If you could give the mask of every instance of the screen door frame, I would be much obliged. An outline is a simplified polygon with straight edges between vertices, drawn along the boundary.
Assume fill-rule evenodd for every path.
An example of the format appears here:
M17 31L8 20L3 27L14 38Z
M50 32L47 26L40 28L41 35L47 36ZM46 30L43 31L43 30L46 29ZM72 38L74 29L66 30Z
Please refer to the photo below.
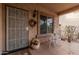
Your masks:
M5 10L6 8L5 13L5 38L6 36L5 41L5 50L8 51L8 47L7 49L8 45L8 27L7 25L8 19L7 20L8 16L7 14L8 14L7 8L9 7L22 10L25 11L26 11L27 15L27 19L26 22L27 20L26 24L27 22L27 27L29 27L28 24L29 14L28 10L26 10L12 6L5 5ZM27 32L27 36L28 46L24 47L25 48L29 46L29 29ZM16 50L18 49L13 49ZM20 49L21 49L21 48L20 47ZM12 51L13 51L13 50L12 49Z

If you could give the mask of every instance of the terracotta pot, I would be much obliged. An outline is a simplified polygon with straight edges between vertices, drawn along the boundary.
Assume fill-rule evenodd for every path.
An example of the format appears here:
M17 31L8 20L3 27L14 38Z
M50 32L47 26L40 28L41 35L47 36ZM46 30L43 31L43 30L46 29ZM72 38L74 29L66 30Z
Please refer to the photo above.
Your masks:
M34 49L39 49L40 45L40 44L36 45L32 45L30 46Z
M31 48L35 49L39 49L40 47L40 41L37 39L33 39L31 43Z

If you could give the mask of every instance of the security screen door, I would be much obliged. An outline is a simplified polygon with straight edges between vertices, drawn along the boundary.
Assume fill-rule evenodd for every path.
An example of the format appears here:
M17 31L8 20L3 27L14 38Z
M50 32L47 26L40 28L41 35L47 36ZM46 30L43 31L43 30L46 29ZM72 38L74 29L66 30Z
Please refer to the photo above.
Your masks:
M28 21L27 16L27 11L20 9L19 9L12 7L8 7L7 5L6 10L6 47L7 51L11 51L17 49L23 48L28 46L28 31L26 30L27 24L27 19Z

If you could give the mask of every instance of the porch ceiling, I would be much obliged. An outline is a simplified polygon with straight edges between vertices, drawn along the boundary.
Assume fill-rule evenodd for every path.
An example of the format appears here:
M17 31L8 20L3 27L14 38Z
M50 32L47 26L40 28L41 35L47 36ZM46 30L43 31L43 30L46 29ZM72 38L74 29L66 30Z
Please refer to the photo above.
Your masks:
M47 3L49 4L45 3L47 4L39 4L39 5L48 9L51 11L57 12L55 13L61 12L68 9L73 7L79 5L79 4L75 3Z
M61 13L66 10L71 9L74 7L78 6L79 4L77 3L27 3L23 4L17 4L15 5L19 5L23 7L28 6L28 8L32 7L33 10L33 7L39 9L40 8L45 9L51 12L60 13Z

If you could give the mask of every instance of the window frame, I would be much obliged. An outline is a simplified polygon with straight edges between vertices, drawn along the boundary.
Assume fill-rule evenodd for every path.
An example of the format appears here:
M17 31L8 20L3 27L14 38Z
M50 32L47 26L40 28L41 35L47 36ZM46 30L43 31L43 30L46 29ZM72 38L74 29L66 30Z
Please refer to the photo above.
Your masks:
M39 34L43 35L40 33L40 15L45 16L48 18L49 17L53 18L52 19L52 32L51 33L55 32L54 31L54 16L52 16L48 14L43 13L39 13L38 16L38 34ZM47 28L47 33L44 34L48 34L49 33Z

